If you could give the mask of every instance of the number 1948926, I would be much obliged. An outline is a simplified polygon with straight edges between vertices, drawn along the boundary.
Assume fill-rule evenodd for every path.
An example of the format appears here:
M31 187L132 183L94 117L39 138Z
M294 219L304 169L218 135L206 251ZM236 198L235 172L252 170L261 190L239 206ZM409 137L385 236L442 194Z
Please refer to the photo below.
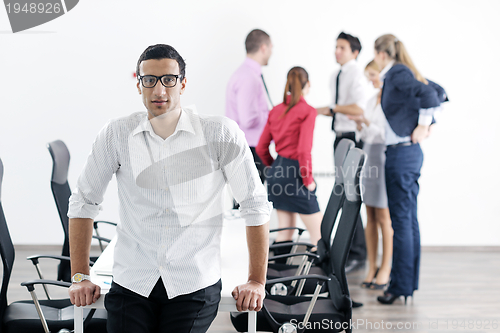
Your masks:
M13 13L33 13L31 14L38 13L43 13L50 14L54 13L56 14L60 13L62 9L60 3L54 3L56 4L50 3L25 3L22 5L19 3L7 3L6 6L8 14Z

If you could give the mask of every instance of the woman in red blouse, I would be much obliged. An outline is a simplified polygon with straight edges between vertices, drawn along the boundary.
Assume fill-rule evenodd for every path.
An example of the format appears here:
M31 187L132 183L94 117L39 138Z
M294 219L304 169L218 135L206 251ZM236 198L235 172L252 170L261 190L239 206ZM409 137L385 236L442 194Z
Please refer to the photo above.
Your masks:
M316 244L320 237L320 226L323 215L320 211L316 195L316 184L313 178L311 152L313 141L313 135L317 110L305 102L304 96L309 92L310 86L307 72L301 67L294 67L288 73L283 102L275 107L270 111L267 123L260 138L256 151L265 165L270 167L266 172L269 199L277 210L279 224L279 228L295 227L297 212L309 231L311 244ZM291 241L294 230L279 231L276 242ZM269 151L270 141L274 141L278 156L275 161Z

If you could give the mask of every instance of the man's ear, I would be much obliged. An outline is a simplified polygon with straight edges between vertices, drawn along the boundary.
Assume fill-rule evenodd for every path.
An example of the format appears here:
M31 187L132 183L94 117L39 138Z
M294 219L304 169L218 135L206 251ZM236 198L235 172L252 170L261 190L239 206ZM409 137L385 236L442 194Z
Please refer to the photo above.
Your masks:
M140 80L138 80L137 83L137 87L139 94L143 94L142 93L140 85Z
M360 50L357 50L353 52L355 56L355 59L357 59L357 56L358 58L360 52L358 51Z
M182 95L184 92L186 87L187 79L184 77L181 82L181 87L180 94Z
M262 53L265 53L267 48L268 48L268 45L266 43L262 43L260 46L260 48L259 48Z

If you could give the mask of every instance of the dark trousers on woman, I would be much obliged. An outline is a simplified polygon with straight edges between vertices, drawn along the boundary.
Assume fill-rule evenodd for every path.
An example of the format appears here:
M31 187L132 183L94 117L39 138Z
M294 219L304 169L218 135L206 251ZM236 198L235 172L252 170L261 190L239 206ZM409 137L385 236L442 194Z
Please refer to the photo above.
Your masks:
M409 146L388 146L386 152L386 162L385 171L389 209L394 231L393 242L393 260L390 285L387 291L394 295L410 296L418 287L420 259L420 236L417 215L417 198L419 190L418 181L423 160L423 154L419 144L413 144Z
M202 333L207 331L216 316L221 296L221 281L219 280L216 284L189 294L178 296L169 300L161 278L159 279L149 297L143 297L113 282L110 291L105 297L105 306L108 313L107 328L108 333L185 333L193 332Z
M366 243L362 221L360 215L356 223L356 227L348 257L348 266L350 261L355 260L363 263L366 259ZM341 135L337 135L334 144L334 151L340 141L345 138L349 139L355 142L356 148L362 149L363 144L362 141L356 141L355 132L348 132Z

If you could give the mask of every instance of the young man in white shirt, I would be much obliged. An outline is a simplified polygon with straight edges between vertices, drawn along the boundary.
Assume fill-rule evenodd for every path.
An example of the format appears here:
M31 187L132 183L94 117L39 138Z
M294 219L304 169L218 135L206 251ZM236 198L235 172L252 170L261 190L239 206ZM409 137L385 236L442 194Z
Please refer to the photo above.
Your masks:
M368 83L361 68L357 64L356 60L361 50L361 45L358 38L346 33L341 32L337 38L335 56L337 63L341 65L340 69L331 76L332 105L316 109L319 114L333 117L332 124L332 129L336 134L336 138L334 144L334 150L342 138L347 138L353 140L358 148L362 148L362 141L356 138L356 131L357 125L354 120L349 119L348 115L358 115L363 114L366 105L368 89ZM363 266L366 259L366 246L363 228L361 219L359 219L346 266L346 272L352 271Z
M272 208L260 179L244 135L235 122L223 117L198 115L192 108L181 108L180 96L186 89L185 62L176 50L169 45L160 44L147 47L137 62L137 88L147 110L108 122L96 138L89 157L70 200L70 247L73 284L69 290L71 302L76 305L90 305L100 297L100 288L88 280L89 270L88 262L93 220L97 215L107 186L114 173L117 180L120 203L120 222L118 226L113 271L113 283L105 301L108 317L107 331L111 333L164 332L206 332L215 317L220 299L220 241L223 217L222 207L223 189L226 183L230 185L235 196L241 204L242 216L246 222L250 264L248 281L232 290L239 310L259 310L262 306L267 265L269 215Z

